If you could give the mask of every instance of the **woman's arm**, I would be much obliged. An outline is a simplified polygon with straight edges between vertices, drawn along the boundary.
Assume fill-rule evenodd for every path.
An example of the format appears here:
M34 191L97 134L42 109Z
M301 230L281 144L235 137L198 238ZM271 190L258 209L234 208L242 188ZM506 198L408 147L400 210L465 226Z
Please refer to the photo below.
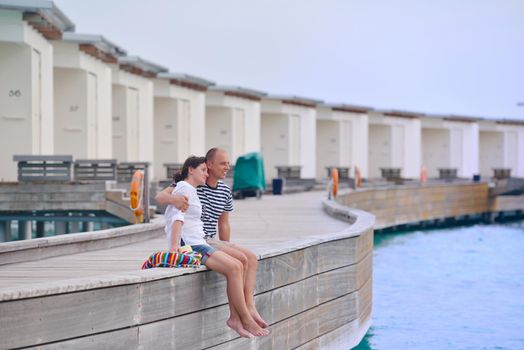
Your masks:
M176 220L173 225L172 228L170 246L170 252L177 252L180 240L181 229L183 224L183 222L179 220Z

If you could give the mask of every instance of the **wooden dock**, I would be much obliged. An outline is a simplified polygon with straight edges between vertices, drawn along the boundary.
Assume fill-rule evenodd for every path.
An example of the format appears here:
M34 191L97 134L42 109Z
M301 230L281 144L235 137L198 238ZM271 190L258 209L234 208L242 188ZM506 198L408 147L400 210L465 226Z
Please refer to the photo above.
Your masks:
M232 242L240 244L260 253L291 240L301 240L308 236L313 236L325 233L339 232L347 228L348 224L330 217L322 209L321 199L322 193L318 192L309 192L305 193L282 196L265 196L261 201L253 198L234 201L234 212L230 214L232 229ZM120 247L68 255L41 260L0 266L0 295L3 289L21 286L34 286L39 285L50 286L60 281L81 278L107 278L114 274L119 275L136 272L151 253L166 249L167 243L165 236L159 238Z
M281 196L265 196L261 199L235 200L235 210L231 215L232 241L252 249L261 258L255 298L263 316L270 322L273 336L249 341L238 337L223 324L228 313L222 277L204 269L164 269L140 270L141 263L153 252L166 249L166 239L159 229L161 223L153 224L159 234L155 238L121 246L53 257L40 260L0 265L0 348L46 345L50 348L66 346L89 348L94 340L98 346L114 346L116 341L131 348L163 345L175 348L213 348L243 349L247 346L258 348L286 348L324 344L354 344L359 341L369 326L371 309L371 289L373 216L365 214L358 223L351 225L328 216L322 208L323 192L308 192ZM210 329L187 336L181 336L182 324L195 322L196 328L205 319L202 327ZM188 285L196 288L189 301L187 294L179 295L182 280L186 294ZM93 326L92 321L108 316L113 321ZM306 327L305 317L310 328L297 336L295 326ZM159 294L159 300L152 300L147 291ZM156 332L166 332L166 336L159 340ZM334 312L340 316L334 320L327 316ZM331 253L341 257L333 262ZM91 321L77 321L86 317Z

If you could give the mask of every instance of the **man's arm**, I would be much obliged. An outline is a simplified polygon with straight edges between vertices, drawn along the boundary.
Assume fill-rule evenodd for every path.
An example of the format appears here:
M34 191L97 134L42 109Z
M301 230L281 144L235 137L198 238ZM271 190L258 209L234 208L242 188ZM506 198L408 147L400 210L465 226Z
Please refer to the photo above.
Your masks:
M230 241L230 237L231 231L229 220L229 212L223 212L219 218L218 221L218 235L220 240L225 241Z
M188 197L184 195L178 195L172 196L172 192L175 187L169 186L159 192L155 197L155 201L160 205L172 205L178 209L184 212L187 210L189 204L188 201Z

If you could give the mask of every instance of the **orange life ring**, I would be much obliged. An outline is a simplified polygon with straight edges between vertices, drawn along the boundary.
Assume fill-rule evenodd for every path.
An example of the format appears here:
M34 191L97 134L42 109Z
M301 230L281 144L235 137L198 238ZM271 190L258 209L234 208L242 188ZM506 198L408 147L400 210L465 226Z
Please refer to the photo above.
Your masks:
M144 176L142 170L136 170L132 178L130 189L130 207L135 217L135 223L139 223L143 222L143 205L142 201L143 197L143 182Z
M357 166L355 166L355 182L356 188L360 188L362 185L362 179L359 167Z
M420 182L422 183L426 183L428 179L428 174L427 170L425 166L422 166L421 171L420 178Z
M332 193L333 197L336 197L338 192L338 186L339 182L338 169L334 167L333 167L331 171L332 183Z

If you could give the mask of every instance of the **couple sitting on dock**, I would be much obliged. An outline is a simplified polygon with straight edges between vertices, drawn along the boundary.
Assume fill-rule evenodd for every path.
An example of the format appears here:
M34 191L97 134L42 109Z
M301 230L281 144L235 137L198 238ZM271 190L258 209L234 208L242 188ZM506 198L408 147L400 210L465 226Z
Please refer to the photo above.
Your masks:
M230 314L227 325L243 337L263 336L268 335L267 324L261 317L256 309L254 300L257 266L257 257L253 252L229 242L231 231L229 220L229 214L233 209L231 189L222 182L229 168L229 161L227 151L213 147L207 152L206 157L189 157L184 163L181 171L174 176L174 183L158 194L155 199L160 205L168 205L165 215L166 221L166 231L170 252L176 252L181 245L190 245L192 249L202 255L202 263L211 269L225 276L227 280L227 294L229 302ZM215 238L218 226L218 239Z

